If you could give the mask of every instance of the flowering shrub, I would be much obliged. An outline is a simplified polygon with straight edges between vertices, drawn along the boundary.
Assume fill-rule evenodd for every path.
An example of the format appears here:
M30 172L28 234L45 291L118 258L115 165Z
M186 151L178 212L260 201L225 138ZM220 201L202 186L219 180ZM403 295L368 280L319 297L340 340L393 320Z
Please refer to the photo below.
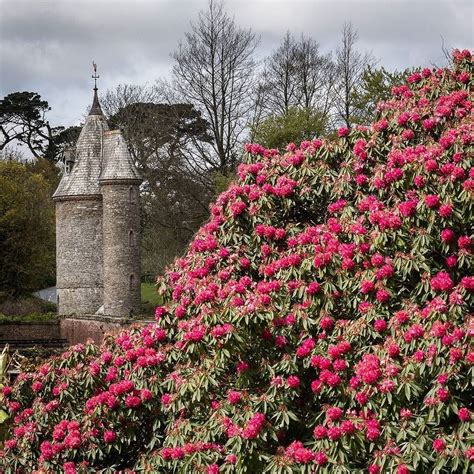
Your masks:
M474 156L471 94L472 54L455 51L453 69L423 70L410 76L407 84L394 88L392 100L379 105L381 119L370 127L339 130L337 141L315 140L289 145L285 154L248 144L247 161L238 168L239 179L212 205L210 221L198 232L185 257L178 259L158 285L166 303L156 310L156 324L133 328L108 338L101 347L80 344L32 373L22 373L13 387L3 388L3 405L14 419L14 427L0 458L0 467L9 472L93 472L103 469L154 472L370 472L468 472L474 459L472 383L474 352L468 340L474 278L468 274L472 261L470 227L474 174L469 160Z

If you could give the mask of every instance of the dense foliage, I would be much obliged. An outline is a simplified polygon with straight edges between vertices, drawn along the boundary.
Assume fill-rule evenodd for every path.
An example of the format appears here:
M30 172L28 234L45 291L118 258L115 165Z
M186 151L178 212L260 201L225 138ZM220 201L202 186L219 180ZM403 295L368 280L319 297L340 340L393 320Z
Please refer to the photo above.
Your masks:
M55 230L54 207L51 196L58 182L58 172L54 165L43 158L25 164L14 161L0 161L0 300L3 293L16 296L22 293L54 284L55 270Z
M468 304L472 303L473 277L469 275L472 245L469 224L472 214L473 174L470 161L473 151L471 86L472 58L468 51L454 53L454 69L425 70L411 74L406 85L394 87L392 99L379 105L380 119L369 128L340 129L338 141L314 140L288 146L286 154L248 144L248 162L239 166L239 179L213 204L211 220L200 230L184 258L178 259L159 285L166 304L156 310L157 323L109 336L102 347L79 345L31 373L22 373L14 387L3 389L4 403L16 423L0 461L7 472L88 472L126 469L149 472L370 472L468 472L474 460L472 406L473 351L468 340Z
M279 115L271 115L264 120L253 129L252 133L254 141L268 148L284 149L289 142L300 142L305 139L323 135L327 127L327 117L320 113L315 112L308 108L295 108L289 109L286 113Z

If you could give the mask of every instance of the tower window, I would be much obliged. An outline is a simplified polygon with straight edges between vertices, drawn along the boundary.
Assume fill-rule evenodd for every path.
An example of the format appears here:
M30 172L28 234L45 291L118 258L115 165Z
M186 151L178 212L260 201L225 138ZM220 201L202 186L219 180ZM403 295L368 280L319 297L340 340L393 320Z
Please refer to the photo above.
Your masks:
M135 192L132 186L130 186L129 189L129 202L131 203L135 203Z
M134 247L135 245L135 236L133 230L130 230L129 233L129 245L130 247Z
M132 290L134 289L135 285L135 278L133 274L131 274L129 278L129 289Z

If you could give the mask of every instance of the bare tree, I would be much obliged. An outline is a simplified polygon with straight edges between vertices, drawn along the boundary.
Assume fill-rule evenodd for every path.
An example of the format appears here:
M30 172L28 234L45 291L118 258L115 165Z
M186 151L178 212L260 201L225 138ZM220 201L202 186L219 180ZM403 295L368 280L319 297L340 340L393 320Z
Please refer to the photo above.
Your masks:
M201 147L200 152L202 160L208 168L226 174L232 171L239 157L239 148L242 142L252 104L251 95L255 80L254 72L255 66L254 53L258 40L252 31L239 28L233 18L229 17L221 3L210 0L207 10L200 12L197 24L191 23L191 29L172 56L176 61L173 71L173 82L175 89L185 102L194 104L203 114L204 118L209 122L213 138L212 149L213 153L209 153L209 147Z
M270 114L285 115L293 108L304 108L310 111L318 111L325 116L329 113L331 92L334 85L334 66L329 55L324 55L319 52L319 45L314 39L302 35L300 40L296 40L288 31L276 51L267 58L261 81L262 92L265 96L265 103Z
M335 79L335 69L330 55L322 55L319 51L319 45L314 39L306 37L302 35L300 40L297 44L297 71L298 87L299 105L307 109L318 110L324 117L328 114L330 106L330 99Z
M346 23L343 28L342 35L342 43L336 52L335 63L336 67L337 81L335 89L335 96L334 104L336 111L336 120L343 123L350 129L354 108L354 93L362 80L364 72L368 66L375 66L375 61L370 53L363 54L356 49L356 44L358 40L358 32L354 30L351 23Z
M252 92L252 100L253 106L249 115L248 123L249 133L249 141L251 142L255 141L255 132L263 121L267 118L269 113L267 101L269 92L266 72L264 68L261 73L261 77L257 81Z
M284 115L288 112L290 108L298 104L299 100L297 70L297 64L298 58L296 41L288 30L281 44L275 52L267 59L265 67L265 86L268 93L267 104L270 109L275 113Z
M101 95L100 100L101 106L106 116L110 117L118 113L119 111L132 104L141 103L156 103L160 101L162 94L159 88L154 85L119 84L115 89L110 89L106 91L104 95Z

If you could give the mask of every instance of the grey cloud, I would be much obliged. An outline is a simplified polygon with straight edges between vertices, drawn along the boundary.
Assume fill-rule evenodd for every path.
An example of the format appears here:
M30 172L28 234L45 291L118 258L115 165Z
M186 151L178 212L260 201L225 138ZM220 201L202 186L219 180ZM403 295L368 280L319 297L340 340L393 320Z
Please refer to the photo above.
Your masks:
M121 82L140 83L151 82L160 77L167 77L172 66L170 54L188 29L190 21L197 18L199 10L206 7L207 0L137 0L133 1L101 0L0 0L0 95L19 90L31 90L39 92L52 106L51 121L56 124L70 125L81 118L90 100L91 92L91 62L93 58L99 65L102 89L112 87ZM470 1L398 0L279 0L228 0L225 5L242 27L251 28L262 37L257 56L263 57L276 47L286 30L313 36L320 44L323 51L334 50L338 43L343 23L350 20L359 31L361 50L370 50L382 65L393 69L444 62L441 46L441 35L445 39L447 47L473 47L472 5Z

